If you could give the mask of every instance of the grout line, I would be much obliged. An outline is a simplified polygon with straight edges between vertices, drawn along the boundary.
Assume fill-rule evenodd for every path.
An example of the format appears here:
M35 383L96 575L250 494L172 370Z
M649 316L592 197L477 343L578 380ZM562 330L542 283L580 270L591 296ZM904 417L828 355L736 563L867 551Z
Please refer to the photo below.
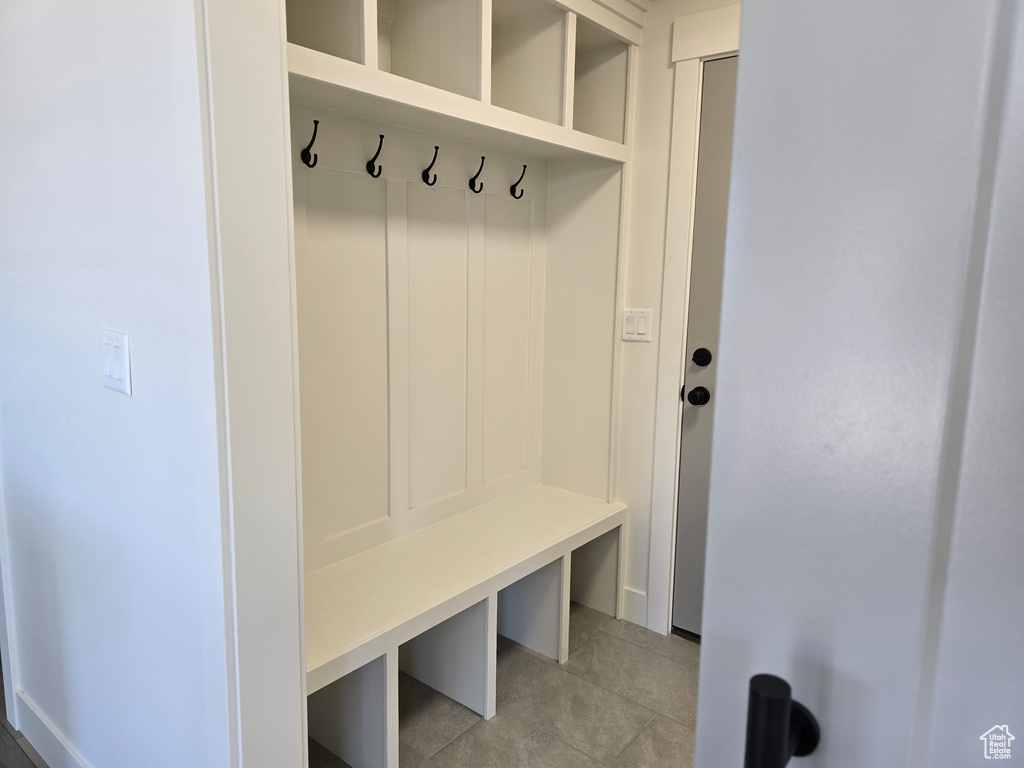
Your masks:
M686 667L686 665L675 659L646 646L641 645L623 637L607 632L602 629L600 629L594 634L601 633L613 638L620 640L637 648L644 650L668 660L681 666Z
M643 733L653 722L660 713L656 712L650 719L638 732L612 759L608 764L609 765L613 764Z
M644 708L655 713L655 716L661 715L685 727L691 727L695 728L695 722L691 723L680 720L670 715L643 702L638 701L624 694L609 688L594 680L582 676L565 667L568 665L559 665L560 670L572 675L581 681L589 683L605 691ZM644 647L607 633L602 630L598 630L592 637L583 643L581 643L579 647L583 646L598 634L604 634L611 638L620 640L643 650L647 650L685 669L686 665Z

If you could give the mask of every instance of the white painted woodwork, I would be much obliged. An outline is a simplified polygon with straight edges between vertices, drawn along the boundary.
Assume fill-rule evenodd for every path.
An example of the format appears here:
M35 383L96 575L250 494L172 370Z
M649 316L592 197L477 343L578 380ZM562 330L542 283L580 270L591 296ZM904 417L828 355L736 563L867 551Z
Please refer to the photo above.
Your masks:
M629 45L615 39L602 30L582 20L577 21L573 110L573 129L618 143L625 141L626 95L628 77Z
M639 45L641 41L642 27L637 25L627 17L632 13L627 7L629 0L564 0L551 0L552 4L575 14L579 17L606 31L613 37L626 43ZM610 10L614 4L617 10Z
M362 21L364 0L286 0L287 26L287 38L289 42L354 62L363 63L363 25Z
M647 627L666 634L670 629L679 468L683 403L680 398L685 362L683 353L686 342L687 305L678 297L685 297L689 290L703 63L698 57L675 62L670 113L657 115L670 127L667 184L667 216L657 222L664 232L661 292L661 316L656 390L649 546ZM672 29L688 28L689 50L698 52L702 58L729 54L739 36L739 16L730 7L676 18ZM654 159L660 164L666 159L660 155ZM701 16L701 21L692 22L694 16ZM645 190L633 194L650 194Z
M514 17L506 7L519 5L513 0L494 2L495 17L492 33L492 101L494 105L535 117L553 123L562 124L564 117L564 71L566 60L566 13L542 2L538 2L539 11L531 4Z
M610 418L612 398L614 334L615 330L622 168L590 158L551 162L548 216L548 250L545 298L544 387L542 472L543 482L597 498L609 497Z
M563 633L563 604L568 604L568 584L563 577L567 570L567 556L558 559L518 580L499 592L497 598L497 633L551 658L566 661L561 652Z
M629 22L639 28L643 28L645 21L645 10L629 1L623 2L616 0L594 0L597 4L611 11Z
M386 768L400 768L400 746L399 731L400 727L399 710L400 703L399 682L399 654L397 645L387 649L385 656L386 660L386 730L387 744Z
M363 63L369 67L377 67L380 56L379 50L381 41L379 33L382 19L378 12L378 3L374 0L361 0L363 21L362 32ZM389 0L381 0L380 5L385 5ZM385 55L390 56L389 49Z
M494 655L492 648L496 642L495 628L490 615L494 609L494 597L490 596L410 639L399 647L399 669L489 720L495 713L494 667L489 663Z
M392 66L391 50L392 46L392 26L395 14L395 0L376 0L376 13L377 23L376 32L374 36L377 41L377 68L383 72L392 72ZM364 63L373 68L373 63L369 59ZM363 0L371 3L375 0Z
M508 154L293 103L294 154L307 144L314 118L320 120L314 169L295 163L295 193L301 407L303 425L307 571L540 482L540 466L547 164L534 158ZM372 179L362 167L375 150L378 132L386 133L381 179ZM483 151L487 151L483 194L474 195L460 182L476 172ZM435 142L442 146L435 168L439 181L435 187L424 186L419 173L430 160ZM507 190L525 165L529 168L518 201ZM379 463L384 450L390 454L386 468Z
M205 614L203 636L217 637L227 628L227 646L203 646L203 672L217 678L221 649L230 668L227 691L204 699L171 660L185 649L178 642L166 657L158 651L173 633L148 646L177 692L188 687L189 710L209 723L227 714L233 753L240 764L291 765L305 752L304 680L296 672L304 664L303 606L300 461L290 154L284 15L280 0L221 0L203 3L202 19L189 17L189 45L199 47L198 76L166 102L155 86L180 68L160 52L159 76L145 79L135 62L166 45L166 32L151 40L130 33L127 20L161 16L151 4L114 20L115 38L135 41L125 60L76 23L74 40L93 39L115 72L131 71L133 88L144 78L141 99L131 89L107 102L102 90L91 91L90 102L103 104L104 121L118 116L110 105L120 98L132 117L145 105L163 101L169 109L144 127L153 168L165 166L152 151L165 141L154 124L184 126L176 108L198 90L202 99L202 143L207 162L202 193L208 226L202 252L210 257L200 284L213 298L212 327L188 331L189 325L176 323L168 336L191 345L212 332L215 374L192 362L151 368L153 388L140 384L136 402L145 388L164 417L186 378L210 379L217 404L217 457L195 448L196 463L219 465L220 514L209 516L202 502L173 503L174 518L200 516L207 522L183 536L159 525L150 501L162 493L159 485L147 483L146 503L124 502L122 509L144 509L151 542L189 541L188 548L215 555L221 566L211 573L189 556L189 575L169 589L137 578L161 563L160 547L132 548L141 559L136 572L126 562L117 583L132 583L164 617L176 616L169 608L190 582L211 586L228 610L226 626L220 609ZM88 666L106 670L100 687L122 705L143 690L168 713L179 697L166 696L138 671L128 676L131 688L124 692L113 683L127 656L120 652L111 666L91 657ZM148 645L127 628L150 622L146 611L133 611L127 623L108 613L103 624L120 626L113 648ZM122 242L117 251L134 253L132 264L160 262L161 230L147 226L143 250ZM138 452L175 479L175 486L203 482L164 463L165 445L151 452L137 443ZM118 183L114 233L126 229L125 205L144 207L131 185ZM132 761L122 741L111 758L83 749L98 764ZM161 714L156 732L187 739L188 724L177 728ZM191 206L182 199L173 206L148 206L163 219ZM161 185L160 176L146 169L138 178L146 189ZM171 574L183 550L172 547L167 564L155 569ZM160 316L164 310L141 294L144 316ZM167 284L155 273L145 283L167 298ZM164 760L189 765L200 749L180 760L169 746ZM91 709L108 717L121 710L93 700ZM83 72L79 62L70 67L95 83L119 81ZM190 617L204 611L201 597L188 597ZM131 292L130 283L120 283L129 270L118 274L121 298ZM106 729L79 720L77 726L101 735ZM123 729L133 718L114 716L112 728ZM121 137L117 140L119 157L133 150ZM94 156L97 142L88 139L82 153ZM131 463L105 462L131 475ZM194 250L175 247L174 263ZM149 334L151 348L162 346L160 333ZM91 568L86 582L96 584L100 571ZM125 528L137 531L138 515L132 515ZM113 253L113 242L104 236L103 253ZM176 134L173 143L201 141ZM105 162L106 169L93 178L112 173L115 166ZM188 414L202 397L190 398ZM83 638L90 630L70 629ZM174 178L188 177L181 166ZM78 258L89 255L75 245ZM162 442L168 433L156 428Z
M307 713L309 736L343 760L353 768L381 768L387 765L388 745L388 656L384 654L353 671L344 677L308 696Z
M620 560L620 538L616 531L611 531L572 551L572 574L570 588L571 600L621 619L619 592L621 575L619 570Z
M467 285L468 253L467 190L409 182L407 188L409 383L409 509L466 489L467 345Z
M578 19L577 14L569 12L566 16L565 35L565 58L563 76L563 122L566 127L572 129L573 125L575 91L576 41Z
M628 149L621 144L443 90L411 80L398 77L311 49L289 43L288 58L291 97L295 101L315 104L396 125L412 125L421 130L540 157L561 157L585 154L602 157L622 163L628 159Z
M678 18L673 25L672 58L673 62L717 56L738 51L741 11L740 3Z
M305 610L307 682L310 691L318 690L392 648L396 647L608 531L620 529L626 518L622 504L604 502L548 486L532 487L305 575Z
M529 456L530 356L530 342L533 263L532 255L533 205L506 195L485 196L485 249L483 308L482 482L486 483L527 469Z
M385 203L384 185L363 174L318 166L315 173L297 173L294 182L300 404L306 415L301 433L304 540L306 548L344 531L388 515L388 365Z
M477 100L480 96L481 50L481 0L394 0L394 13L391 23L390 53L391 73Z

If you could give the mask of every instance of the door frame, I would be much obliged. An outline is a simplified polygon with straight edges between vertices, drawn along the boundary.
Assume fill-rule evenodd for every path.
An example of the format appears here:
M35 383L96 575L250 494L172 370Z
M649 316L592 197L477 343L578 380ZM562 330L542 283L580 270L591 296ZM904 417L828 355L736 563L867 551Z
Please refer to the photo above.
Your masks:
M682 410L680 392L683 385L692 252L692 241L700 119L701 93L705 62L739 53L740 8L738 4L675 19L673 27L672 60L675 68L668 197L668 211L687 211L687 216L668 217L666 228L656 404L649 563L647 626L654 631L668 633L671 629L671 611L675 563L675 538Z

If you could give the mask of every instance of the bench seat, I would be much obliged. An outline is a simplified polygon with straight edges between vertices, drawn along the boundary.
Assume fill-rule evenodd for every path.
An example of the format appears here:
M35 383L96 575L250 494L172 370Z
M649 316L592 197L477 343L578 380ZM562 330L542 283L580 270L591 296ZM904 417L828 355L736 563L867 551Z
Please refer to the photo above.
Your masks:
M502 498L313 572L305 576L307 688L310 694L420 633L624 523L626 507L541 484Z

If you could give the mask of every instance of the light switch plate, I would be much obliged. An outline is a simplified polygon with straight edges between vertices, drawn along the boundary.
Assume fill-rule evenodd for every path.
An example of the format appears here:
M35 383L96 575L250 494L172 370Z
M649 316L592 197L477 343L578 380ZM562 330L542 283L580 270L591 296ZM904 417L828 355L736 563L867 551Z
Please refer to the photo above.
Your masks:
M650 343L652 339L652 309L624 309L622 335L622 341L645 342Z
M132 392L129 337L127 333L103 328L102 338L104 387L131 396Z

